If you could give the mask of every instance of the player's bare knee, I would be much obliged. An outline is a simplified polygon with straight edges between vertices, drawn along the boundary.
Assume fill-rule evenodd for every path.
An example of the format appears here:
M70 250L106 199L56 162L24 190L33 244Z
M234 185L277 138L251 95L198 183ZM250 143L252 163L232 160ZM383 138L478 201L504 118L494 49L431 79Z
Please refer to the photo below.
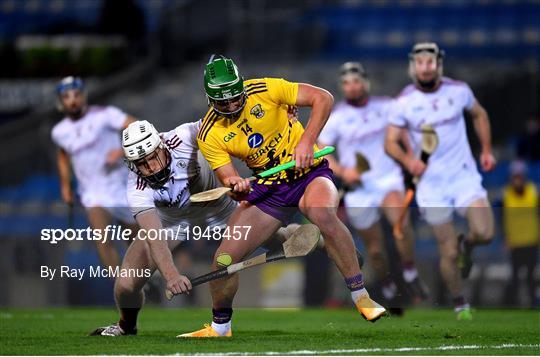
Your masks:
M318 209L313 209L310 213L309 217L310 221L316 225L322 230L328 227L333 227L339 220L335 211L335 210L331 209L321 208L316 208Z
M474 230L471 233L473 237L473 241L484 244L490 243L492 241L494 234L493 229L489 227L482 227L482 228Z
M132 279L120 277L116 279L114 286L114 291L116 296L122 296L131 295L137 292L138 289L136 288L135 283Z
M458 256L458 250L456 249L447 249L442 252L441 253L441 258L454 262L457 262Z

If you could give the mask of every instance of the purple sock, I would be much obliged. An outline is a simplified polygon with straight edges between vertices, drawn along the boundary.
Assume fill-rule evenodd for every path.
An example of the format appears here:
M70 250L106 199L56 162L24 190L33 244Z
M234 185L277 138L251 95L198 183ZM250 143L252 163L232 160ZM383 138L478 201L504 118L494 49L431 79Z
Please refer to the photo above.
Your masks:
M362 275L361 273L353 277L345 278L345 282L350 291L356 291L360 290L364 288L364 284Z
M466 303L466 301L463 295L460 295L453 298L453 303L454 307L460 307L465 305Z
M222 308L218 309L212 309L213 318L213 322L217 324L223 324L227 323L232 320L231 319L233 311L233 309L231 308Z

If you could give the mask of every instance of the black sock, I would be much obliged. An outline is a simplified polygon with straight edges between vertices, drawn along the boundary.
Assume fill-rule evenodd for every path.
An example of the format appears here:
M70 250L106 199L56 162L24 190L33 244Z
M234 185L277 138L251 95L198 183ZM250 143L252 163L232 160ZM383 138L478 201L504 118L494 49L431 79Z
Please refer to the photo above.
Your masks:
M467 239L464 240L464 245L465 251L469 254L471 253L476 244Z
M213 322L217 324L223 324L227 323L231 321L233 310L232 308L222 308L218 309L212 309L213 318Z
M140 310L140 308L121 308L121 317L118 324L123 330L127 332L132 331L136 328L138 314Z

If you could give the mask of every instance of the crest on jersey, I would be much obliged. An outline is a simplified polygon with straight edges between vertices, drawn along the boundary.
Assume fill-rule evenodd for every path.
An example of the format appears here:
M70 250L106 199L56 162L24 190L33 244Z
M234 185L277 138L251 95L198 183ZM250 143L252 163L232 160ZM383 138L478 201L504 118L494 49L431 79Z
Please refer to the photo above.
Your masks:
M188 166L187 165L185 161L181 160L179 160L177 164L177 167L184 169Z
M250 113L251 114L255 116L258 119L262 118L264 116L265 112L260 104L256 104L255 106L251 108Z

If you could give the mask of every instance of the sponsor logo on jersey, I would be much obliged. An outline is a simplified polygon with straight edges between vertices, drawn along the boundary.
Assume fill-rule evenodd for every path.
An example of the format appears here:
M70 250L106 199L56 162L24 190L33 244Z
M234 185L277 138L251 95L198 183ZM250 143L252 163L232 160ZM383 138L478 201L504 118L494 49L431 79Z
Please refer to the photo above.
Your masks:
M283 137L284 136L280 133L273 138L272 138L268 144L263 147L260 148L256 153L252 154L247 157L248 160L254 160L269 152L271 150L275 148L279 143L282 139ZM252 134L255 135L257 134Z
M223 138L224 142L228 142L234 138L237 134L233 132L230 132Z
M251 134L248 138L248 146L251 148L256 148L260 147L263 143L264 142L264 138L262 134L258 133L253 133L255 134Z
M255 106L251 108L250 113L251 114L255 116L258 119L262 118L264 116L265 112L260 104L256 104Z

